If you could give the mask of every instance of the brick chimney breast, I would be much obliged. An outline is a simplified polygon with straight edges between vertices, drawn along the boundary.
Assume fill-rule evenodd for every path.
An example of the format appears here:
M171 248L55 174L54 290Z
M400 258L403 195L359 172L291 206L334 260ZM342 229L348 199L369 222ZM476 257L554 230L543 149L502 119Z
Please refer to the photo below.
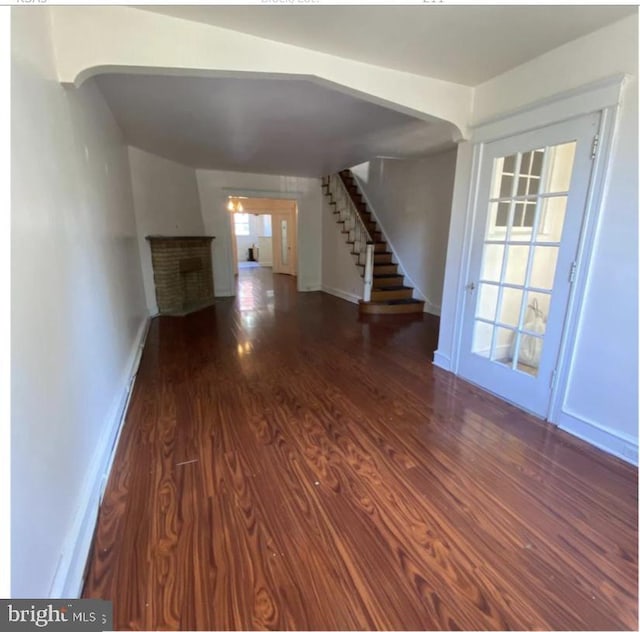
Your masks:
M211 254L211 243L214 237L210 236L147 236L151 250L156 299L159 313L166 315L184 315L213 304L214 298L213 276Z

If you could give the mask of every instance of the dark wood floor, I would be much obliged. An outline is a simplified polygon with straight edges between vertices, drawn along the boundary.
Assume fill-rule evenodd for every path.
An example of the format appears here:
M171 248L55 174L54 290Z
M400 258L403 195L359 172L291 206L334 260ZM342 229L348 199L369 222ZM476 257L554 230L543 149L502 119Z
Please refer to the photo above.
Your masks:
M84 595L114 600L115 629L169 630L246 629L637 629L637 470L582 443L430 365L438 323L433 317L358 317L356 306L320 293L296 294L293 280L261 269L241 271L239 295L186 318L154 319L99 519Z

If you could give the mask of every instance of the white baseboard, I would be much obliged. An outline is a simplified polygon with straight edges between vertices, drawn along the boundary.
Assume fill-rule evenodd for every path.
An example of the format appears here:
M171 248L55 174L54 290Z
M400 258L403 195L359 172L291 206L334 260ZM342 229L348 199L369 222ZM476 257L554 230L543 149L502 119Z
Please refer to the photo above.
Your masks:
M331 295L350 302L353 303L358 304L361 299L361 297L353 293L347 292L334 288L322 285L321 289L322 291Z
M307 282L303 281L298 284L297 289L298 292L311 292L320 291L322 288L321 284L314 282Z
M634 465L638 466L638 444L635 438L623 433L605 427L574 412L560 411L557 421L552 422L557 424L559 428L589 443Z
M631 464L638 466L638 446L637 439L627 434L607 428L596 422L588 419L575 413L564 410L559 413L558 418L549 422L555 424L561 429L608 453L612 454ZM434 354L433 365L448 371L452 371L451 358L437 349Z
M451 358L447 355L437 350L434 353L433 364L438 367L450 372L452 371L451 366Z
M437 316L441 316L441 306L433 304L427 299L424 306L424 313L428 313Z
M141 324L135 338L123 376L122 385L105 419L104 428L90 462L90 469L85 478L79 497L72 527L66 538L60 561L49 594L49 598L79 598L82 590L86 563L89 554L103 492L107 481L126 414L131 394L149 327L150 319L146 317Z

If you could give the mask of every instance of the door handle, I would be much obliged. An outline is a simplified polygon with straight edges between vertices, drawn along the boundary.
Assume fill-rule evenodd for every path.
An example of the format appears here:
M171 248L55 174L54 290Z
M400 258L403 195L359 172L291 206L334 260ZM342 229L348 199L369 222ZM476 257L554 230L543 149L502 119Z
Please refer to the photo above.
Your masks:
M473 282L469 282L465 287L466 290L470 292L473 292L475 288L475 283Z

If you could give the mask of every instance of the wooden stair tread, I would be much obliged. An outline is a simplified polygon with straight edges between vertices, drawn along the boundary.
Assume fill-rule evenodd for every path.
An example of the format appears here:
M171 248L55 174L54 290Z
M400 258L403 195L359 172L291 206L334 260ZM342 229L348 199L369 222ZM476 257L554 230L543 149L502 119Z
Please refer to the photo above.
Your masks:
M396 305L419 304L424 304L423 300L412 298L406 298L402 299L392 299L381 301L371 301L371 303L376 303L390 305Z
M424 301L413 299L397 299L393 301L373 301L369 302L359 301L359 312L365 314L408 314L412 313L416 314L424 312Z

